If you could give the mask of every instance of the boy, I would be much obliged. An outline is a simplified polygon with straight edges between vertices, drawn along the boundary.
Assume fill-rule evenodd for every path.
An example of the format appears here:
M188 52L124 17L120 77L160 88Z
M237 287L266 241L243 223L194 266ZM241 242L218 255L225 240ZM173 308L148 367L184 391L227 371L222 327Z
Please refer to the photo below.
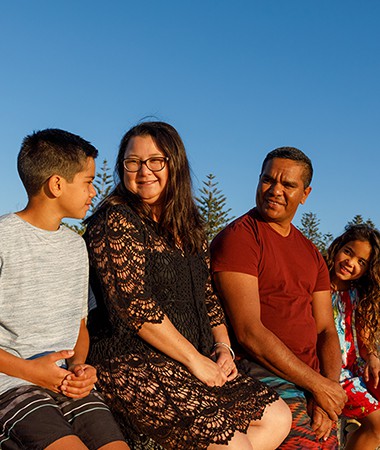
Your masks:
M24 210L0 217L0 448L6 450L25 449L48 450L80 449L125 450L129 448L111 414L99 394L92 390L96 381L96 370L85 363L89 342L86 326L88 286L88 264L85 244L81 237L60 224L64 217L80 219L84 217L96 193L92 183L95 172L95 161L98 151L88 142L78 136L59 129L47 129L28 136L24 139L18 158L18 171L28 195L28 203Z

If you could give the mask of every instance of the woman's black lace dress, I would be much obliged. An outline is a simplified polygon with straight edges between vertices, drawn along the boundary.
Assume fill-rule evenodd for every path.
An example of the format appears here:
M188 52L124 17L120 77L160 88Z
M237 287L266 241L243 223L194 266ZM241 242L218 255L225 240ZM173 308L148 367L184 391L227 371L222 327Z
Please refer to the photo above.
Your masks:
M240 376L221 387L210 388L195 377L181 364L169 358L142 340L137 333L145 322L160 323L166 314L177 329L204 355L210 355L213 344L211 328L224 323L223 311L211 288L206 254L186 255L178 248L171 246L159 232L154 222L144 222L126 205L115 205L99 212L89 223L85 237L89 251L91 274L91 283L97 302L97 308L89 314L89 328L91 340L89 360L98 370L98 388L104 396L133 449L159 449L155 442L168 449L204 449L212 443L226 444L236 430L246 431L251 420L260 419L266 406L278 398L276 394L258 381Z

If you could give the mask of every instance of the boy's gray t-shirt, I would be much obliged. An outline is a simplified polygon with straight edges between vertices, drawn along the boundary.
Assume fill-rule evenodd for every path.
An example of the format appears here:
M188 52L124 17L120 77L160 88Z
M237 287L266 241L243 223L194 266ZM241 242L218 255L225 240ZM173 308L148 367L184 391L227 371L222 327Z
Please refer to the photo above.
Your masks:
M73 349L77 340L81 320L87 316L88 280L88 258L84 239L63 225L56 231L48 231L37 228L26 222L14 213L0 217L0 348L23 359L33 358L45 353ZM0 393L29 382L0 373Z

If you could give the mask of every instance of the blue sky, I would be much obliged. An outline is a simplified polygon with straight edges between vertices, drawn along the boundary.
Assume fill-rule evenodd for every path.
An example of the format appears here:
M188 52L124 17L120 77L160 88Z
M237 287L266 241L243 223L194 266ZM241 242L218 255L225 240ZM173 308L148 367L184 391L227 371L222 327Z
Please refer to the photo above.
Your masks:
M376 0L285 0L194 0L190 1L68 0L1 0L0 9L0 214L22 209L27 201L16 171L16 159L23 137L35 130L51 127L67 129L91 141L100 151L98 166L104 158L113 166L119 141L126 130L144 117L151 115L175 125L185 142L194 175L195 193L208 173L214 173L233 215L238 216L254 205L255 190L262 161L268 151L280 146L297 146L312 159L315 170L312 193L295 218L297 225L303 212L315 212L321 222L321 230L337 235L354 215L360 214L380 225L378 184L380 160L380 3Z

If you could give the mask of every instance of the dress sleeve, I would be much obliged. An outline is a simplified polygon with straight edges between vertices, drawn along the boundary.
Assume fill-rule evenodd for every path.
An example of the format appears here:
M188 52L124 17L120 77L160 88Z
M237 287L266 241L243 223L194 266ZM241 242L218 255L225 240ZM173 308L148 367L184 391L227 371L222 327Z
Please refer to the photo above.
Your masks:
M207 255L206 260L207 266L209 270L209 275L206 284L205 300L209 318L211 327L215 327L222 324L226 325L225 315L219 298L216 293L211 280L210 265L210 260Z
M123 322L126 326L134 332L138 332L145 322L160 323L164 318L164 313L153 297L147 275L147 257L149 253L149 248L147 244L147 230L140 218L126 208L116 207L111 207L105 214L88 226L86 240L88 245L90 264L95 271L102 290L105 304L111 321Z

